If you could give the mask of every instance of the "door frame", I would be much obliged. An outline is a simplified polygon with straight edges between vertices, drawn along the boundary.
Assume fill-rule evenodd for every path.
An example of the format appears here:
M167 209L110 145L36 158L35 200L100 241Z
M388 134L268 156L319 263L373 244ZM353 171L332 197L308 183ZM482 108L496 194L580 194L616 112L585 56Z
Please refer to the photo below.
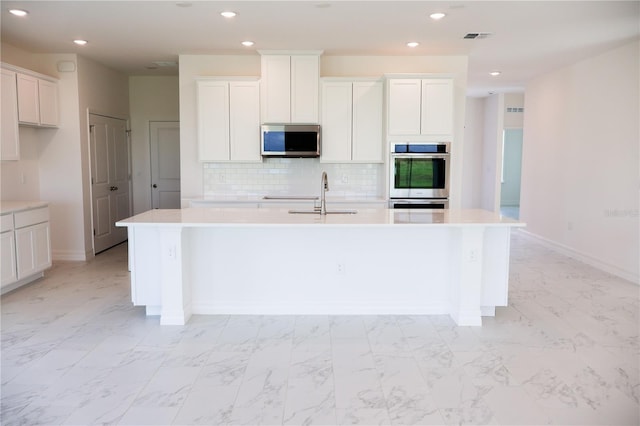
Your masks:
M92 177L93 173L91 143L91 114L113 119L124 120L126 129L126 138L128 157L128 163L127 167L128 171L129 201L129 215L132 215L133 201L132 168L131 129L130 117L87 108L86 119L86 133L87 137L86 146L87 171L86 182L88 186L88 200L85 204L88 202L89 207L88 211L89 217L89 227L88 231L91 238L91 254L95 257L96 253L95 246L95 237L93 231L95 228L94 218L93 191Z

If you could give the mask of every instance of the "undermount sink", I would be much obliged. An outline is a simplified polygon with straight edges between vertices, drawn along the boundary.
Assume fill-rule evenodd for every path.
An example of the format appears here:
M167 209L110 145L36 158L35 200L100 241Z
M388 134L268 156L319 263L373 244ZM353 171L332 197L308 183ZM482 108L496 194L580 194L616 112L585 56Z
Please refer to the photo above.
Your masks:
M321 210L317 210L313 209L315 210L289 210L290 215L291 214L316 214L321 215ZM328 210L327 209L326 214L356 214L358 210Z

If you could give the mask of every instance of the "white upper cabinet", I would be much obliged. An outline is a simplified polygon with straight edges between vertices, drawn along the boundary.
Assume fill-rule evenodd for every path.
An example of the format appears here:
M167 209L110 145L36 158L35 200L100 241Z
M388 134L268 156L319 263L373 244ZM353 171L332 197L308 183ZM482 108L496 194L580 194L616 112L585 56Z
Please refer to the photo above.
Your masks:
M30 71L7 64L3 64L1 71L2 75L1 92L1 111L0 152L0 160L20 160L19 125L35 127L56 127L58 123L58 86L56 82L43 75L35 73L29 75Z
M298 56L291 56L291 123L318 123L319 94L319 56L315 55L302 55Z
M3 69L1 71L1 111L0 160L20 160L20 151L18 127L17 87L16 78L16 72Z
M255 81L233 81L229 83L230 94L229 99L230 105L229 109L230 127L230 160L235 161L245 161L258 162L262 161L261 153L260 130L259 82Z
M421 134L436 135L451 135L453 132L453 118L454 114L453 103L453 81L450 79L424 79L421 83Z
M58 125L58 102L57 83L32 76L18 73L17 78L18 114L19 124L39 126L49 126L54 127Z
M381 81L364 81L324 80L322 84L322 135L321 162L365 162L374 163L383 161L383 136L382 132L383 110L383 86Z
M57 126L59 123L58 98L58 87L57 83L39 79L38 81L39 101L40 121L40 125L47 126Z
M257 162L261 161L260 150L260 119L259 86L258 81L252 80L197 80L197 109L198 131L199 161L234 161Z
M453 80L446 78L437 78L427 79L399 78L389 80L388 105L388 134L393 136L400 135L432 135L451 136L453 132L453 119L454 115L453 102Z
M321 150L321 160L329 162L351 162L352 140L352 82L328 82L324 81L322 87Z
M282 54L261 54L261 110L263 123L318 123L319 93L319 53L294 55Z
M383 162L383 83L379 81L374 82L353 82L353 91L352 160L362 162Z

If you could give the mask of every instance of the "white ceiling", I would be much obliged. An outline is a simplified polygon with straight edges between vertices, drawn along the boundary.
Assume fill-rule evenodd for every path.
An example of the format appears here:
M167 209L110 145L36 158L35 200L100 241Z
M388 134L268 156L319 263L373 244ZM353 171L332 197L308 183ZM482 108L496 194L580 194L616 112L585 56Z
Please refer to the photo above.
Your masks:
M531 77L605 51L640 37L640 1L307 1L11 1L1 0L1 36L3 42L37 53L77 53L131 75L177 74L177 67L148 70L154 61L178 61L178 54L256 54L258 49L323 50L325 55L469 55L469 95L484 95L488 92L521 90ZM7 12L13 6L30 11L26 18L17 18ZM462 37L469 32L492 33L486 39L466 40ZM427 15L436 11L446 12L447 17L440 21L432 21ZM230 20L218 15L222 10L234 10L238 15ZM71 43L76 38L87 39L90 43L82 48ZM249 39L256 43L251 49L241 46L241 41ZM420 46L413 49L406 47L407 41L418 41ZM503 73L498 77L488 76L493 69Z

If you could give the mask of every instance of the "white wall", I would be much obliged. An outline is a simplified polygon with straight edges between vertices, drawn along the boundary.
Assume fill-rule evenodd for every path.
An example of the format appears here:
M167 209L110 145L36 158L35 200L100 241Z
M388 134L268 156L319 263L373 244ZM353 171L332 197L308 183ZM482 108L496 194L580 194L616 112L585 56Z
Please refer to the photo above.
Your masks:
M89 135L88 122L90 112L97 113L118 118L129 119L128 77L91 60L78 56L79 117L80 139L80 152L82 204L84 231L84 249L87 256L91 256L93 249L93 234L91 212L91 205Z
M58 129L53 132L55 136L45 143L41 143L41 149L39 158L40 180L40 193L38 198L50 202L52 253L54 260L83 260L88 256L84 241L84 229L81 225L84 221L82 190L82 178L79 105L78 96L78 71L59 73L54 68L58 60L77 62L77 55L46 55L46 62L52 66L59 79L58 85L60 121Z
M482 191L483 149L484 127L485 122L484 111L485 98L466 98L466 105L464 143L464 157L462 166L463 170L462 183L462 191L461 208L482 208Z
M149 125L150 121L179 121L179 81L177 76L135 76L129 78L129 96L131 120L131 152L133 184L133 213L137 214L148 210L152 208L150 187L151 183Z
M448 74L454 76L456 113L455 122L455 136L452 159L453 172L451 177L452 207L459 203L462 190L462 170L465 98L467 74L467 56L400 57L372 56L330 56L322 55L321 60L321 77L337 76L346 77L380 77L385 74L420 73ZM180 66L181 175L182 199L203 197L204 191L203 164L197 160L195 78L199 76L245 76L260 77L260 55L221 56L207 55L180 55Z
M522 179L521 217L527 224L528 231L574 256L638 283L639 247L638 223L639 133L639 77L640 41L622 47L533 79L526 87Z
M38 160L41 129L40 129L19 126L20 150L20 160L16 161L2 161L0 165L0 200L31 200L38 199L40 190L39 183L40 182ZM46 132L51 132L51 129L42 129Z
M503 109L504 122L503 124L505 128L522 128L524 121L524 112L509 112L508 109L511 108L524 108L524 93L505 93L504 96L504 111Z
M482 195L481 208L492 211L499 211L500 189L500 173L502 161L501 155L502 155L501 149L504 124L504 94L495 94L484 98L484 117L483 138L482 171L481 181L482 191Z
M2 190L1 199L36 199L50 202L51 239L53 260L84 260L93 255L92 236L89 161L88 110L128 118L128 86L126 77L90 60L71 54L36 54L2 43L2 60L11 64L58 78L58 87L60 120L58 129L20 129L22 159L17 162L2 162ZM58 72L57 65L61 61L70 61L76 64L76 70L71 72ZM21 184L22 174L25 174L25 184Z

